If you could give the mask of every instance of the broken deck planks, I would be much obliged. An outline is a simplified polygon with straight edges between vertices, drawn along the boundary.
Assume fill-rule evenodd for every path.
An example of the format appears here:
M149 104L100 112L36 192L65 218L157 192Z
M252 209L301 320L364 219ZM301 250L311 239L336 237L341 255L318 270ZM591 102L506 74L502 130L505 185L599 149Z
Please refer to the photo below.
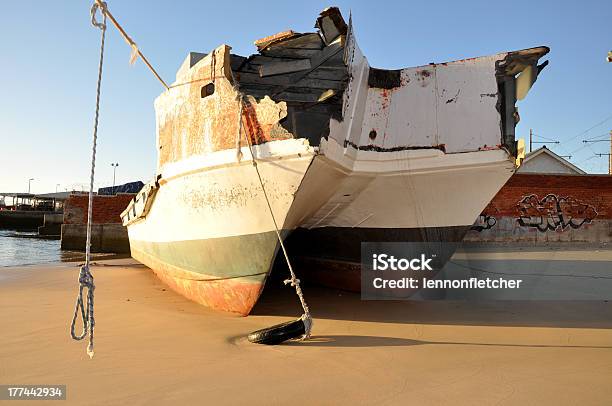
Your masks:
M287 88L300 87L318 89L342 89L344 81L311 78L308 76L293 82L293 78L288 75L278 75L271 77L260 77L257 73L241 72L235 72L235 76L240 82L242 86L249 85L261 85L270 88L278 86L287 86Z
M309 59L299 59L294 61L286 62L274 62L268 63L264 65L260 65L259 70L259 75L263 77L289 73L311 69L311 64Z

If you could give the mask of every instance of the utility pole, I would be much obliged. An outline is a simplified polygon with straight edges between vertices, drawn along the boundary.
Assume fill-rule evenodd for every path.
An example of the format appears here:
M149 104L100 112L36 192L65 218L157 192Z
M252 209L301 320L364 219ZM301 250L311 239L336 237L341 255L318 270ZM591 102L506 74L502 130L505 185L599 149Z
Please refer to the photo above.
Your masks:
M116 170L119 165L119 163L111 163L111 165L113 168L113 179L112 194L115 195L115 180Z
M31 190L31 181L35 180L33 179L35 178L30 178L28 181L28 194L30 194Z
M529 136L529 152L532 152L532 145L533 131L534 130L530 129Z

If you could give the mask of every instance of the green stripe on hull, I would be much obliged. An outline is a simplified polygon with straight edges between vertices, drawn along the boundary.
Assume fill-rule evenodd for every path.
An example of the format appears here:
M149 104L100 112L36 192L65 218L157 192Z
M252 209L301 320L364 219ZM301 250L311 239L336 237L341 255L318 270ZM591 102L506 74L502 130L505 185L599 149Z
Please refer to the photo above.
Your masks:
M228 279L233 278L240 278L244 280L262 281L270 270L278 247L276 232L272 231L263 233L197 240L162 242L153 242L138 240L129 240L132 248L153 257L159 261L182 270L204 275L208 278Z

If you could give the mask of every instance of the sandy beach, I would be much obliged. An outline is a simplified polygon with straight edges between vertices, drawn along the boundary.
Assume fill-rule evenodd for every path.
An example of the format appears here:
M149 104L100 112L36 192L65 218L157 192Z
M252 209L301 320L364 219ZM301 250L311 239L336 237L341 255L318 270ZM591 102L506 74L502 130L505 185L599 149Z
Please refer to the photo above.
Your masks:
M91 361L85 353L86 342L73 342L67 334L77 289L78 268L75 263L0 269L0 384L66 384L68 404L293 404L454 404L564 404L603 405L612 401L612 304L608 302L364 302L355 294L308 286L304 288L315 319L313 340L274 346L251 345L244 338L248 332L297 317L301 312L292 291L272 280L251 316L244 318L211 311L170 291L144 266L126 259L100 262L92 268L96 279L96 354Z

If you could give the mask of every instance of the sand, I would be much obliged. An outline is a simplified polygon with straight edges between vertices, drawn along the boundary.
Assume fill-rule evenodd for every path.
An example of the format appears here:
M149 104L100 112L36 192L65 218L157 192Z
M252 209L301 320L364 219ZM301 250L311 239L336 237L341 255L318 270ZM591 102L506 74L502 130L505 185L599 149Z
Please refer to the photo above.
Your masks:
M188 301L167 288L146 268L130 260L112 260L92 268L96 279L96 355L91 361L85 353L86 343L72 341L67 333L77 289L77 265L65 264L0 269L0 384L67 384L68 404L144 404L285 405L296 404L335 405L342 404L513 405L572 404L591 405L612 404L612 302L494 302L478 303L444 302L361 302L358 295L308 286L304 290L315 317L313 340L277 346L262 346L248 343L243 337L250 332L300 315L296 299L289 288L276 287L277 280L265 291L252 316L245 318L218 313Z

